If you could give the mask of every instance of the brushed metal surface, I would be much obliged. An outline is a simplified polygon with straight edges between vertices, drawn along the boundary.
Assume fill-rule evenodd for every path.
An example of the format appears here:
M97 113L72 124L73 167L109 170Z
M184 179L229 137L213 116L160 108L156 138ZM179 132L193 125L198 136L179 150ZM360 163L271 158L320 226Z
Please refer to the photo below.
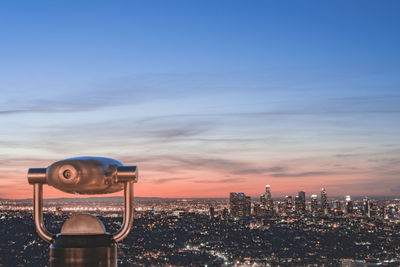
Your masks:
M109 235L103 235L90 235L86 236L78 235L75 236L71 235L67 236L63 235L58 236L56 242L50 246L50 253L49 262L51 267L117 267L117 248L116 244Z
M62 160L54 163L47 168L47 183L52 186L64 192L79 194L104 194L117 192L123 190L123 184L117 182L117 168L120 166L124 166L121 162L114 159L99 157L79 157Z
M29 184L39 183L41 184L45 184L47 183L46 178L46 173L47 169L45 168L30 168L28 171L28 176L27 174Z
M116 181L119 182L129 182L131 181L136 183L137 181L138 183L138 170L137 166L121 166L117 167L117 177Z
M125 238L130 232L133 222L134 205L133 184L138 181L138 168L135 166L124 166L121 162L114 159L99 157L78 157L59 161L52 164L47 168L31 168L28 172L28 183L33 184L34 194L34 219L36 231L41 238L47 242L54 243L60 234L56 236L46 230L43 223L43 184L47 184L65 192L80 194L104 194L116 192L124 189L124 201L123 222L121 227L117 232L110 236L112 240L118 242ZM62 235L77 236L75 235L93 236L106 233L104 226L101 221L95 217L90 215L80 214L72 217L66 221L61 232Z
M105 228L103 224L97 217L87 214L76 214L67 219L64 223L61 229L61 235L92 235L105 234L106 232Z
M54 240L54 235L47 231L43 223L43 195L42 184L38 183L37 183L35 184L34 185L34 192L33 196L34 202L34 220L36 231L41 238L45 241L51 244Z
M124 185L124 206L123 223L120 229L120 230L113 234L113 239L117 242L118 242L124 239L129 233L133 224L134 212L134 207L133 186L133 182L125 182Z

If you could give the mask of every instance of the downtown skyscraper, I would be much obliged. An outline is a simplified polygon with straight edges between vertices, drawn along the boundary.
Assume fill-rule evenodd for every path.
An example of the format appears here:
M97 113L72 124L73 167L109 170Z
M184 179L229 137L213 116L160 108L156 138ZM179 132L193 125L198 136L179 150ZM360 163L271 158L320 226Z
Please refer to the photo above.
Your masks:
M251 212L251 197L247 196L243 193L242 192L238 193L234 192L230 192L230 203L229 201L230 212L231 216L236 217L246 216L250 216Z
M311 195L311 213L315 216L317 214L318 210L318 202L317 195L313 194L315 195Z
M300 214L304 214L306 210L306 206L305 193L304 191L299 191L298 194L299 195L295 197L295 208L297 213Z
M265 207L267 211L272 212L274 207L274 206L270 189L270 185L266 185L266 190L264 194L262 196L261 194L260 200L261 202Z
M327 193L324 187L321 190L321 213L325 215L328 214L328 210L329 206L327 200Z

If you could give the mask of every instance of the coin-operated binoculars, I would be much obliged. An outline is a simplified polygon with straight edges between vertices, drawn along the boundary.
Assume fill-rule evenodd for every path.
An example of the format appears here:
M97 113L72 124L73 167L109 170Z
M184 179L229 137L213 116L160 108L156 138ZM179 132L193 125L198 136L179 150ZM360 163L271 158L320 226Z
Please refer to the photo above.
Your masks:
M119 161L110 158L94 157L79 157L58 161L46 168L31 168L28 172L28 182L33 185L34 213L34 220L37 233L44 240L50 244L50 257L49 261L51 267L76 267L103 266L112 267L117 266L117 248L116 244L127 236L133 224L133 183L137 182L138 176L138 170L136 166L125 166ZM124 201L123 224L117 232L112 234L106 232L103 224L97 217L86 214L80 214L74 215L64 222L60 233L55 235L46 230L43 223L43 183L68 193L87 194L103 194L116 192L124 190Z

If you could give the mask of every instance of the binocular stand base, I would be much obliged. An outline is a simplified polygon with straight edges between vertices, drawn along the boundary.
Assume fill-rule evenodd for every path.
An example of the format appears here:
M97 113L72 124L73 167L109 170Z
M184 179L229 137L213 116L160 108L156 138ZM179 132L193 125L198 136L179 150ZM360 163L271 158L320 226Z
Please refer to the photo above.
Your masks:
M49 258L50 267L95 267L117 267L117 246L111 235L107 234L95 235L64 235L58 234L54 243L50 245L50 260Z

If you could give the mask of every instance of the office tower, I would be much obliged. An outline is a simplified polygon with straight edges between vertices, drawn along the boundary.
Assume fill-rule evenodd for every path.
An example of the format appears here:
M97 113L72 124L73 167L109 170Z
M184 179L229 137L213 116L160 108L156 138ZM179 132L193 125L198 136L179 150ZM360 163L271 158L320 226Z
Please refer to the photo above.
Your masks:
M291 214L292 212L293 204L292 200L292 196L286 196L285 199L285 207L284 205L285 213L287 214Z
M385 208L384 207L380 207L378 210L378 214L377 215L382 218L385 218Z
M325 188L322 188L321 191L321 213L325 215L328 214L328 209L327 194Z
M352 214L353 212L353 204L351 200L351 196L349 195L348 194L345 198L345 213L348 214Z
M224 208L222 212L222 216L225 220L227 218L229 213L228 214L228 209L226 208Z
M367 196L363 201L364 215L368 217L371 217L371 203L369 199L368 198Z
M259 203L255 203L253 208L254 210L254 215L257 216L262 217L268 215L268 213L264 206L260 205Z
M267 200L272 199L271 193L270 190L270 185L266 185L266 188L265 197Z
M215 216L215 211L214 207L211 206L210 209L210 213L209 211L210 218L214 218Z
M245 199L244 207L243 210L244 210L243 212L244 216L250 216L251 214L251 207L252 203L251 202L251 198L250 196L246 196Z
M261 195L260 200L263 205L264 205L267 210L267 211L271 213L273 210L274 205L273 202L271 193L270 189L270 185L266 185L266 189L265 194Z
M298 213L300 213L304 214L305 212L306 207L305 200L305 193L304 191L300 191L299 190L298 195L296 198L298 199L299 208L298 206L298 209L296 204L296 209Z
M317 195L311 195L311 211L314 216L317 213L318 209L318 204Z
M295 196L295 202L294 200L295 206L295 210L297 214L301 214L302 212L300 210L300 206L301 206L300 202L300 198L299 196Z
M230 192L230 210L231 216L235 217L248 216L251 214L251 200L250 196L247 196L243 193Z
M342 212L341 202L339 200L335 200L333 204L334 208L334 212L337 214Z
M239 193L233 192L231 192L230 195L230 200L229 204L230 214L233 216L238 216L240 208Z

